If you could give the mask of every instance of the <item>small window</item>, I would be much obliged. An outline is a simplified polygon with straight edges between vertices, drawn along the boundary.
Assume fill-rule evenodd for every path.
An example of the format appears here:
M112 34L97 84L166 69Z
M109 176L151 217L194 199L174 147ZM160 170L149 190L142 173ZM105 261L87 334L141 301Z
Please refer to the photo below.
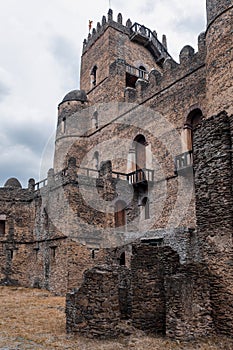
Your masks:
M66 118L65 116L62 120L61 128L61 132L64 133L65 133L66 129Z
M5 220L0 220L0 235L5 235Z
M50 247L51 258L54 259L55 259L56 255L56 252L57 246L54 246Z
M149 207L149 199L148 197L144 197L142 202L143 208L144 206L145 220L146 220L150 218Z
M97 67L96 65L92 68L91 75L91 79L92 87L96 86L97 80Z
M125 252L122 252L121 256L120 254L120 266L125 266L126 263Z
M13 261L14 253L13 249L9 249L8 252L8 257L11 261L12 259Z
M93 159L94 163L93 166L94 164L94 169L99 170L99 154L97 150L94 154Z
M49 224L49 219L48 214L46 209L45 207L43 212L44 222L44 229L47 230L48 230Z
M92 119L92 129L98 129L99 125L98 124L98 113L96 110L93 114Z

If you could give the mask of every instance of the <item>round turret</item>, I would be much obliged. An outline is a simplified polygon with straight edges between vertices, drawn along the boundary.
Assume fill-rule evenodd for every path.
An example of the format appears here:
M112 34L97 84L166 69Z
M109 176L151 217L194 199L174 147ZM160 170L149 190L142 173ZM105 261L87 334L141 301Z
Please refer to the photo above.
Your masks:
M11 178L9 178L4 185L4 187L9 188L21 189L22 187L22 186L18 179L13 177Z
M224 110L230 115L233 111L232 104L232 93L233 95L231 80L232 79L231 74L232 70L231 63L232 29L232 21L233 11L232 0L207 0L206 4L207 8L207 18L208 24L206 34L206 100L207 107L206 114L208 118Z
M74 101L87 102L87 96L85 91L83 90L73 90L71 91L67 94L66 94L61 103L62 103L70 101Z
M206 1L207 19L207 26L220 15L226 10L231 7L232 7L232 0L208 0Z

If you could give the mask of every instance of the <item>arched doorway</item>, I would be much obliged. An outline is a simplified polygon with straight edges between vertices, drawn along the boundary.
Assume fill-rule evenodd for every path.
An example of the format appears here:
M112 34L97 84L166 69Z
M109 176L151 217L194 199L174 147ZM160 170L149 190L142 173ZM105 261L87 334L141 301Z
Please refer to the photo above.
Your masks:
M143 181L145 176L143 170L144 169L146 168L146 140L144 136L145 135L140 134L136 136L134 140L135 151L135 155L136 169L135 169L137 173L137 181Z
M202 111L198 108L197 108L193 110L188 114L184 127L185 133L185 140L187 151L192 151L193 149L193 130L199 125L201 121L203 116Z
M149 199L148 197L144 197L142 201L142 205L144 208L144 219L146 220L150 218L149 205Z

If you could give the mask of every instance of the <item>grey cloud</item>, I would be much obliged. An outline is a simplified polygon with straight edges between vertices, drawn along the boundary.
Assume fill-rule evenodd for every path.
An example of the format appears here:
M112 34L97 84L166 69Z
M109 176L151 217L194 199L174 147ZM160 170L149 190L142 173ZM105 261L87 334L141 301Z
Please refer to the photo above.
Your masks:
M4 101L4 98L10 94L10 89L4 82L0 81L0 103L3 99Z
M71 41L64 37L59 35L57 35L52 37L50 41L50 45L49 49L53 56L56 62L58 62L62 69L62 70L66 71L67 77L71 77L73 79L73 83L76 87L77 86L79 79L78 72L79 68L79 64L78 59L80 55L78 43L76 45ZM68 81L68 84L65 80L63 84L65 89L69 87L70 83Z
M150 13L154 11L157 5L155 1L153 0L147 0L141 3L143 4L140 7L140 12L143 13L149 14Z
M7 139L10 144L16 144L23 145L28 148L36 155L40 155L47 142L48 138L48 134L47 130L45 131L44 125L33 124L29 124L24 122L24 123L17 126L15 125L9 125L5 128L4 133Z
M51 44L50 49L55 58L63 65L66 66L70 66L70 64L74 59L75 58L76 60L76 55L77 53L71 42L66 39L65 37L60 36L56 35L58 36L53 37L51 41Z
M191 32L195 33L201 30L199 29L201 28L205 28L204 18L202 17L196 16L193 17L183 18L180 20L175 21L173 24L173 28L180 32L186 32L188 27L189 34Z
M22 150L12 152L14 153L9 152L9 157L6 153L3 158L0 159L0 186L3 186L7 179L11 177L17 177L21 183L23 187L27 187L28 177L31 177L37 179L39 178L38 166L35 165L40 161L39 157L32 158L27 155L23 154Z

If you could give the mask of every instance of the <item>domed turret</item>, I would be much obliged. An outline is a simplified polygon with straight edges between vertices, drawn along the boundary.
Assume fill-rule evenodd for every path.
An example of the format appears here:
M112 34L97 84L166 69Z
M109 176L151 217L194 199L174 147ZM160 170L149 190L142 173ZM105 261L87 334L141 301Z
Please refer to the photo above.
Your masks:
M72 101L88 102L87 101L87 96L85 91L83 90L73 90L71 91L67 94L66 94L61 103Z
M11 178L9 178L6 182L4 186L4 187L9 188L13 188L17 189L18 188L22 188L22 186L18 179L13 177Z

